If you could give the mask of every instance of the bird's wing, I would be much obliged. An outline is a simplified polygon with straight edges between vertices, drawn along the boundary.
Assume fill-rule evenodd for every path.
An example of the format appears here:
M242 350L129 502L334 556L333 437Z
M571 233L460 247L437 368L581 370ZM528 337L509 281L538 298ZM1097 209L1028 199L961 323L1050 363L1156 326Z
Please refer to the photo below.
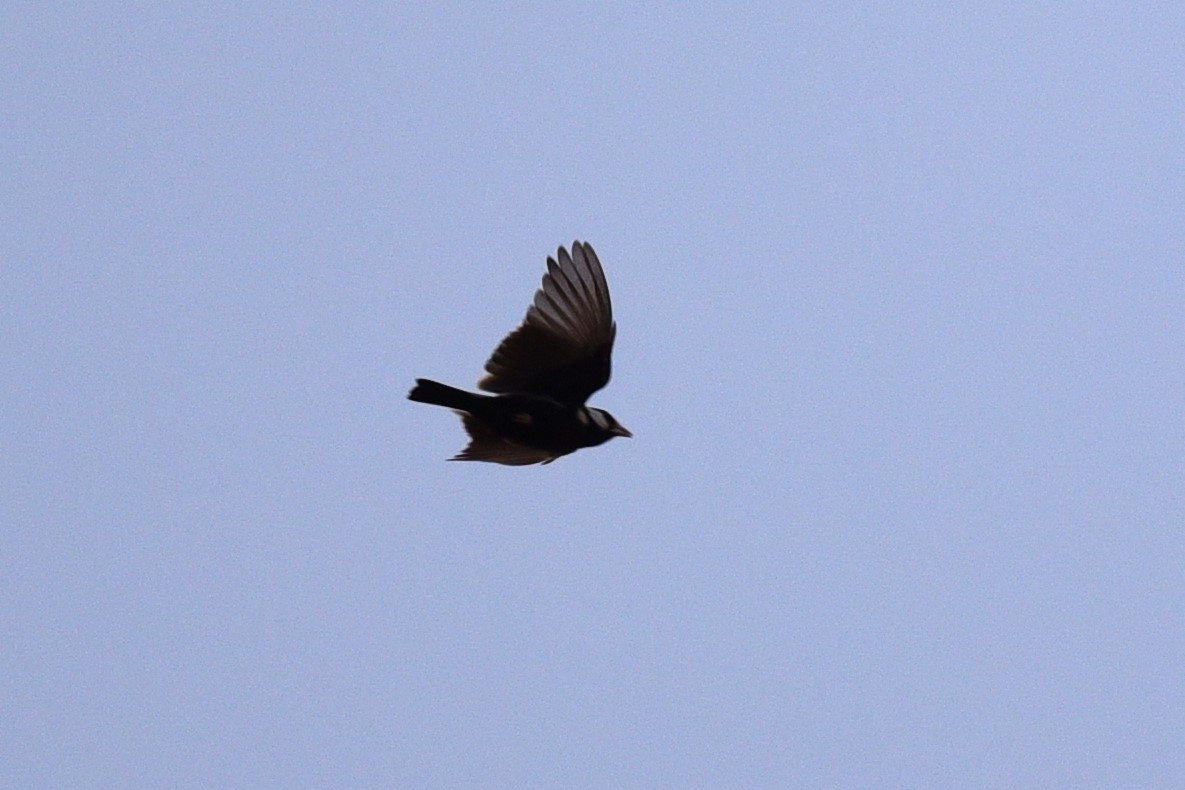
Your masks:
M542 463L548 463L556 458L555 454L509 441L470 414L458 412L471 439L470 443L459 453L450 460L486 461L510 465L528 465Z
M481 389L495 393L524 392L550 396L565 403L581 403L609 381L611 369L610 359L616 331L608 288L602 267L591 245L574 241L571 255L561 246L555 259L547 259L548 269L521 326L514 330L501 342L485 365L487 375L477 384Z

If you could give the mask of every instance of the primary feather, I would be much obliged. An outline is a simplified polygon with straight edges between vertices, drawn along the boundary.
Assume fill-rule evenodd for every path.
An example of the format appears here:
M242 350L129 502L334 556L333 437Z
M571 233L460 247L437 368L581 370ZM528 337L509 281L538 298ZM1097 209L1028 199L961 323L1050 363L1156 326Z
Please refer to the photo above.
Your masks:
M548 270L521 325L502 341L486 363L487 374L478 384L481 389L494 393L529 392L550 396L566 403L583 404L591 394L608 383L611 372L610 360L616 331L608 289L602 267L591 245L574 241L571 255L561 247L556 257L547 259Z

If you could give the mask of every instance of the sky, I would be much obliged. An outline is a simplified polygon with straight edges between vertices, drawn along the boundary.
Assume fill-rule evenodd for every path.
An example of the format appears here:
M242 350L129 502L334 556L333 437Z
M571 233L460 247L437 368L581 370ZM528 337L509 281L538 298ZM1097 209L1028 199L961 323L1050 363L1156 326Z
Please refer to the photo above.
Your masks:
M1179 3L311 4L13 4L0 10L0 624L0 785L8 787L1168 787L1185 785L1185 145L1185 11ZM593 243L609 277L618 329L612 382L592 397L635 434L536 468L447 462L466 442L455 415L404 399L416 376L472 387L495 344L521 320L551 254L578 239Z

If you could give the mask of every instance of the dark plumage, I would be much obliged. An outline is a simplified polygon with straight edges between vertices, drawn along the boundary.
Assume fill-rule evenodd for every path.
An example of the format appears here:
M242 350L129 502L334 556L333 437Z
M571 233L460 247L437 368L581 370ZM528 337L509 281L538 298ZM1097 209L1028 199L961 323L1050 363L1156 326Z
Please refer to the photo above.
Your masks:
M495 395L475 394L426 379L418 379L408 396L411 400L451 408L459 412L471 440L468 446L451 460L480 460L512 465L546 463L581 448L599 445L616 436L632 436L608 412L584 405L589 396L609 382L612 350L616 331L607 283L600 263L590 244L573 242L571 256L562 246L547 262L548 270L521 325L501 342L485 365L486 375L477 386Z

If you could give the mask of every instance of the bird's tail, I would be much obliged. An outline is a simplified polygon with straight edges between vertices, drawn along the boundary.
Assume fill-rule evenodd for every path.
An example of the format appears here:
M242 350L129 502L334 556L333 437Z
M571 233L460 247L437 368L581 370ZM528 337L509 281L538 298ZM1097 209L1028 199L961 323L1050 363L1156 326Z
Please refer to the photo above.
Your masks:
M408 398L413 401L442 406L462 411L470 411L474 403L480 396L432 380L420 378L416 380L416 384L408 394Z

